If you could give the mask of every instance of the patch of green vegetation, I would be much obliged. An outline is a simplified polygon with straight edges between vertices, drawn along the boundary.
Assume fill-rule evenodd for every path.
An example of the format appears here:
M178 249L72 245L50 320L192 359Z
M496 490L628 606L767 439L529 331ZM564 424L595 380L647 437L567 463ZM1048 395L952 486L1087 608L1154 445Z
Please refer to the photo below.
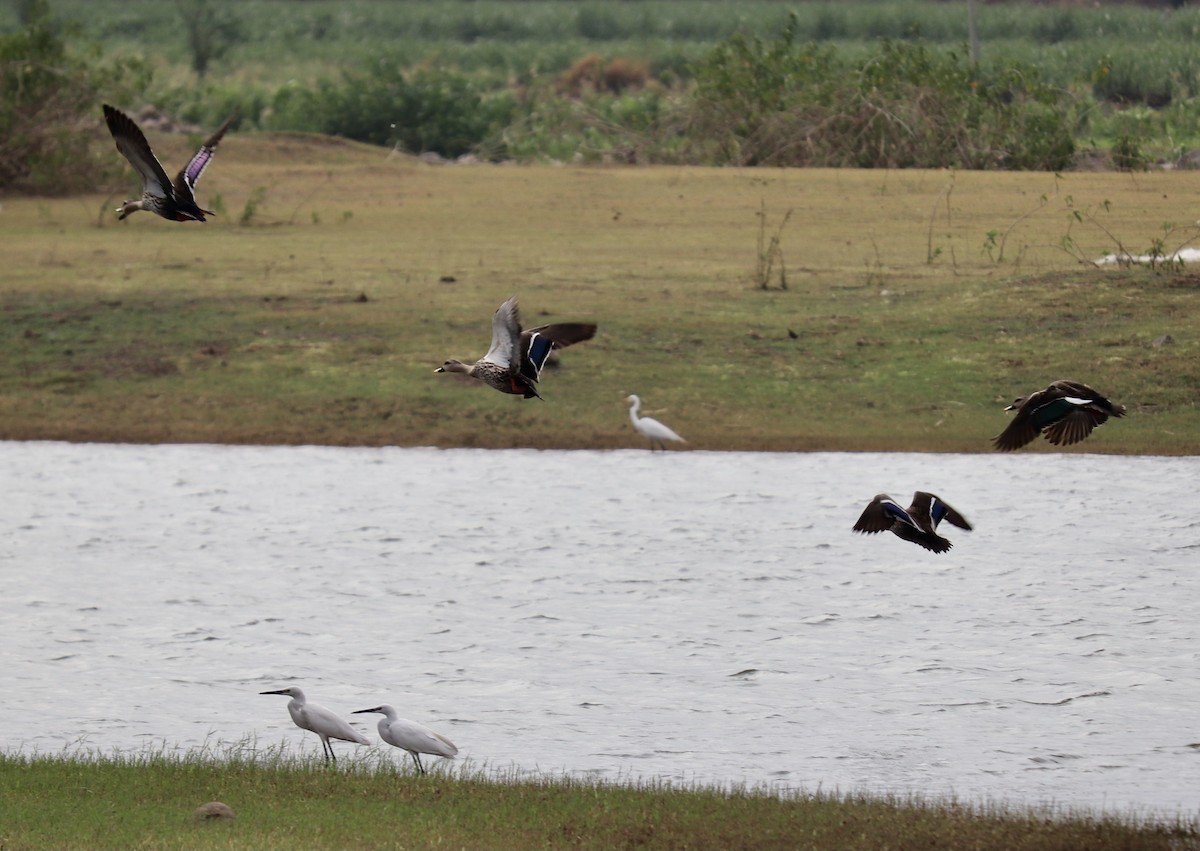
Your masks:
M1180 820L1156 823L1133 817L967 805L849 794L775 794L766 790L681 788L656 783L611 785L570 778L524 778L465 768L423 776L396 770L386 758L346 757L336 770L271 749L260 753L246 746L228 754L64 755L60 757L0 755L0 780L5 790L5 816L0 835L3 846L28 851L143 847L201 849L484 847L493 849L574 848L806 849L848 851L894 847L936 847L1034 851L1084 847L1095 850L1136 848L1149 851L1194 847L1200 840L1198 825ZM216 799L233 808L234 819L206 820L192 815L197 806Z
M622 399L633 392L670 411L670 425L702 449L983 451L1007 421L1002 408L1015 397L1062 377L1086 381L1132 409L1072 452L1178 453L1200 452L1193 390L1200 385L1200 286L1190 266L1094 267L1090 257L1188 245L1189 227L1164 229L1195 191L1191 174L1041 174L976 172L425 166L385 150L316 137L233 134L225 142L199 193L220 193L233 211L264 186L271 200L246 228L226 217L188 226L141 215L95 227L98 199L8 200L0 231L6 250L6 279L0 291L0 437L92 440L587 448L637 446ZM478 383L432 372L445 358L479 358L489 346L491 313L512 293L519 294L526 325L575 319L600 323L597 338L567 350L541 382L545 402L505 397ZM787 290L756 281L767 238L776 236L787 263ZM166 139L163 157L172 162L187 154L187 140ZM1004 253L980 250L990 232Z
M1200 13L1194 6L1162 10L1120 5L1058 7L1020 3L981 4L978 13L982 52L978 69L965 62L966 12L960 5L922 0L863 0L853 5L809 1L794 8L769 0L732 4L715 0L593 0L581 4L546 0L480 0L470 3L257 0L235 5L208 0L131 6L112 0L53 0L56 19L68 21L72 57L98 69L106 63L154 70L153 82L131 87L112 81L91 88L106 99L137 110L130 91L175 117L210 128L235 112L241 128L334 132L379 144L456 156L468 150L486 158L583 159L717 164L784 161L838 165L832 151L859 165L1060 168L1075 148L1104 150L1134 141L1144 162L1173 161L1200 144L1200 63L1193 54ZM756 127L750 141L705 117L715 102L694 96L693 81L707 79L720 55L750 44L772 45L786 34L788 42L822 59L808 72L783 81L786 98L750 115ZM0 31L15 32L23 19L10 7L0 8ZM760 79L749 89L752 98L773 86ZM814 150L790 140L811 138ZM889 143L872 158L873 143Z

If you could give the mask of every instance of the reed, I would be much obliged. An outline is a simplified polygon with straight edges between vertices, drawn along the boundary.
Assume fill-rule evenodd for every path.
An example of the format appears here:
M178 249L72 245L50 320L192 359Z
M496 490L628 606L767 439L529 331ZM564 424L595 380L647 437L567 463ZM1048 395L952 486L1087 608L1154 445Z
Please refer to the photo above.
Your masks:
M149 751L138 754L0 755L5 811L0 837L6 847L24 851L150 847L165 849L417 848L454 847L505 849L555 848L834 849L845 851L891 847L936 847L1038 851L1054 849L1173 849L1193 846L1200 838L1195 821L1036 808L824 792L781 794L765 789L684 787L652 781L609 784L571 777L527 777L508 771L466 766L419 777L376 757L346 758L336 771L278 748L259 752L246 743L229 754L216 750L185 754ZM233 808L235 819L207 821L192 815L197 806L216 799Z

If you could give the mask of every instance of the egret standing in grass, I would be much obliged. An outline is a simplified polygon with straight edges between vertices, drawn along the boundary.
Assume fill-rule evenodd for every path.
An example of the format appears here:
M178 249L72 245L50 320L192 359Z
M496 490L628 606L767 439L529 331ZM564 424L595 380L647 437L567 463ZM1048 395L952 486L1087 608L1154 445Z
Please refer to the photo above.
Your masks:
M390 705L385 704L377 707L357 711L351 714L372 713L382 713L385 717L378 722L378 732L384 741L411 754L421 775L426 773L419 757L421 753L454 759L458 752L458 748L446 738L417 722L399 718L394 708Z
M260 692L265 695L272 694L288 695L292 698L288 704L288 711L294 723L300 728L314 732L320 737L326 762L337 763L329 739L338 739L366 745L371 744L368 739L331 711L315 704L308 703L303 691L296 686L277 690Z
M650 441L652 451L656 448L665 449L665 441L686 442L681 436L659 421L650 417L638 417L642 400L636 395L630 395L625 399L630 405L630 418L634 428Z

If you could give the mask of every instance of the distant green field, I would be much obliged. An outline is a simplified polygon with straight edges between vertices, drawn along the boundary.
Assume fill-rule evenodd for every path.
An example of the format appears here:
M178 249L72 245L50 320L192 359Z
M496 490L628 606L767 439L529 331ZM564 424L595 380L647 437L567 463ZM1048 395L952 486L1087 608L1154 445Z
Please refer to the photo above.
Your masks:
M966 4L915 0L789 3L772 0L599 0L478 0L474 2L419 2L412 0L213 0L207 3L219 48L203 81L194 75L183 12L197 4L126 0L50 0L55 16L79 24L70 39L81 49L93 49L108 57L140 57L155 70L144 97L163 109L191 121L212 125L230 111L239 111L242 128L329 130L307 120L288 92L342 79L347 70L370 78L380 62L465 74L483 91L506 92L544 104L566 71L589 55L644 64L652 81L670 91L683 91L713 47L737 33L768 40L780 37L791 14L797 15L797 38L834 47L845 62L871 55L881 39L917 40L943 51L966 52ZM1200 7L1191 4L1171 11L1131 5L1051 6L1016 3L980 3L978 14L984 70L1024 65L1072 97L1074 132L1080 146L1133 151L1133 162L1174 157L1200 143L1200 54L1193 48L1200 33ZM612 107L612 96L586 103L585 111L600 114L599 122L622 122L632 111L637 121L652 121L658 106L629 102ZM561 147L542 138L510 148L512 155L558 158ZM17 3L0 6L0 32L17 27ZM518 131L545 118L551 110L531 108ZM545 134L578 131L549 126Z
M295 79L306 80L381 52L403 56L410 64L433 63L498 74L561 71L589 51L649 59L664 71L679 73L708 46L739 32L768 39L781 33L790 13L798 16L800 37L850 47L884 38L915 38L956 48L966 43L966 4L912 0L789 3L771 0L605 0L477 0L471 3L418 0L216 0L207 4L231 22L231 51L214 70L214 77L242 77L276 85ZM1017 3L979 4L978 21L984 60L1035 62L1049 79L1062 85L1087 80L1105 55L1128 65L1133 73L1159 76L1194 93L1197 60L1192 47L1200 31L1200 8L1190 5L1168 12L1136 6L1062 7ZM58 17L79 23L84 34L109 50L138 52L169 68L187 67L188 47L179 4L139 0L52 0L51 8ZM15 3L0 7L0 31L17 26Z
M413 0L216 0L207 4L233 22L233 48L219 74L250 66L266 80L277 84L380 51L401 53L414 64L436 61L468 68L525 71L532 57L542 70L562 70L588 50L672 61L739 32L766 38L780 34L790 14L798 16L800 37L844 46L887 38L916 38L953 47L966 43L966 4L915 0L872 0L789 3L781 0L601 0L476 0L472 2ZM999 57L1038 62L1052 79L1063 84L1088 75L1105 50L1114 56L1131 55L1147 67L1168 67L1188 78L1196 61L1186 53L1200 33L1200 9L1190 5L1168 12L1131 5L1061 7L1020 3L980 3L977 20L985 60ZM81 23L87 36L113 49L140 51L167 64L186 63L188 49L179 4L139 0L51 0L56 16ZM0 8L0 29L16 25L14 3Z

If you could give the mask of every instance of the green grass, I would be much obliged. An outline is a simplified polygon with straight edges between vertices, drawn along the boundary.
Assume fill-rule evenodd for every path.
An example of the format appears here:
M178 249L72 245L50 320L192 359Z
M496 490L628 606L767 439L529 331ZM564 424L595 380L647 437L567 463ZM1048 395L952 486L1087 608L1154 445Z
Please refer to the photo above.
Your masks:
M124 198L6 199L0 226L7 268L0 289L0 438L592 448L637 446L622 399L633 391L699 449L984 451L1007 421L1001 407L1013 398L1064 376L1089 382L1132 410L1076 449L1094 452L1192 454L1200 448L1195 388L1200 385L1200 277L1190 270L1102 269L1077 260L1124 248L1146 251L1173 220L1172 248L1194 233L1187 214L1200 174L1038 174L676 168L432 167L381 150L314 136L236 134L227 138L199 190L202 204L219 195L228 212L204 225L179 225L139 213L121 225L97 212ZM488 348L491 312L515 291L527 326L561 319L599 322L597 339L568 350L541 383L545 401L521 401L432 370L448 357L477 358ZM794 210L780 236L788 273L788 290L755 287L759 211L773 223ZM191 148L187 140L154 138L166 163L180 162ZM249 225L240 226L238 212L260 186L265 199ZM1173 345L1151 345L1168 333Z
M603 784L568 778L531 779L465 768L420 777L395 771L387 761L344 759L340 771L274 751L258 754L251 748L228 754L46 756L0 755L0 785L4 790L4 817L0 825L0 846L17 851L88 849L290 849L399 848L580 849L643 848L834 850L897 848L943 848L1018 851L1196 848L1200 842L1200 827L1188 820L1149 822L1137 817L983 806L831 793L780 795L749 789L680 788L651 783ZM197 806L218 799L236 812L233 820L203 822L192 815Z

